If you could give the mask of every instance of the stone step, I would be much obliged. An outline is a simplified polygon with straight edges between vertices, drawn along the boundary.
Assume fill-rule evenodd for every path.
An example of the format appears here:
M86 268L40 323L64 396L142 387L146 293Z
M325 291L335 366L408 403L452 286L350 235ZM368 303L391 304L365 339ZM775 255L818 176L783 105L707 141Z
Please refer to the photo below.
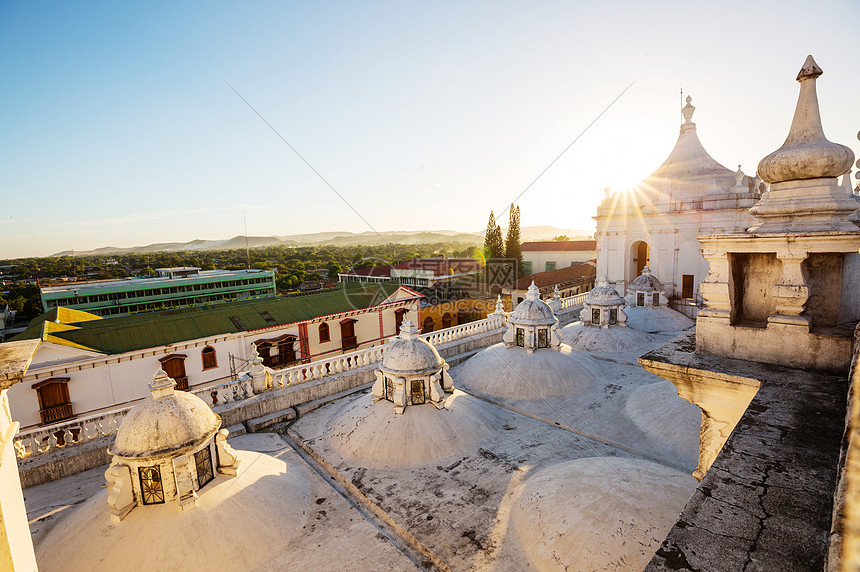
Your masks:
M241 423L224 428L229 432L228 437L232 438L237 436L246 434L247 431L245 425Z
M251 419L245 422L245 426L249 432L254 433L265 431L275 425L295 419L296 415L292 407L266 415ZM365 391L371 387L373 383L367 383L350 389L339 392L296 406L301 416L336 400L356 393Z

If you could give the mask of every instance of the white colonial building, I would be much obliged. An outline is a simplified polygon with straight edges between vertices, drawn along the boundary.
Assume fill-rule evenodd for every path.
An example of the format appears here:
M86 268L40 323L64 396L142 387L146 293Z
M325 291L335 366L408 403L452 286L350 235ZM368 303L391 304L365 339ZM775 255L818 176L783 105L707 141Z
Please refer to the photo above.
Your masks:
M733 172L714 160L703 147L696 133L696 125L691 120L695 109L689 96L682 111L684 119L676 145L662 165L634 188L611 193L609 188L596 213L597 275L605 276L622 296L627 294L627 285L640 275L646 264L665 286L665 295L670 298L699 299L699 285L709 271L696 236L730 232L742 232L755 222L748 211L760 198L760 179L743 175L739 165L738 172Z
M13 418L24 428L54 424L130 404L149 395L137 380L160 368L176 381L179 390L195 391L234 380L250 370L256 359L273 371L336 357L350 352L379 346L398 334L403 320L420 321L420 294L395 283L375 285L351 284L323 293L293 297L276 297L107 318L60 306L37 319L17 338L42 340L23 381L8 390Z

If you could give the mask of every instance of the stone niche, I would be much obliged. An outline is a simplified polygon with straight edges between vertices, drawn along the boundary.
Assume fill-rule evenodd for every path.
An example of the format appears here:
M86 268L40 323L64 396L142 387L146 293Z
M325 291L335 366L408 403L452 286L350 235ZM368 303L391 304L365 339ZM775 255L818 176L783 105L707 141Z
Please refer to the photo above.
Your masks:
M802 264L801 268L803 277L809 289L809 294L802 315L810 318L810 331L821 331L838 326L842 284L842 269L845 256L841 253L812 253Z
M778 260L775 253L729 253L730 262L731 324L755 327L766 327L768 317L775 312L776 301L773 295L773 288L782 274L782 262Z

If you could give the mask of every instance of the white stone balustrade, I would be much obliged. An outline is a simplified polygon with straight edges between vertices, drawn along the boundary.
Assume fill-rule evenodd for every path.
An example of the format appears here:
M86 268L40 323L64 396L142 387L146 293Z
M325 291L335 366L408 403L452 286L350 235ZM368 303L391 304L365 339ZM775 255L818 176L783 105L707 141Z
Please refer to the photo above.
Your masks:
M56 449L73 446L113 434L118 427L120 422L130 407L125 407L94 415L48 426L35 428L20 432L14 441L17 457L22 460L46 453Z
M504 327L506 323L506 318L501 315L491 315L486 319L468 323L421 335L420 337L426 340L434 346L439 346L447 343L481 334Z
M563 310L579 306L583 304L588 293L586 291L585 293L577 294L573 296L562 298L561 303L562 301L561 308Z
M14 442L18 458L25 459L46 453L56 449L74 446L99 438L112 435L131 406L127 406L94 415L48 426L21 431ZM265 367L267 382L265 391L279 389L380 363L387 345L373 347L305 364L300 364L280 370ZM421 335L435 347L500 329L506 326L506 315L491 314L488 318ZM217 406L244 400L254 395L250 374L246 373L237 380L232 380L198 389L191 389L190 393L198 396L211 406ZM585 298L584 294L561 300L563 304L572 299Z

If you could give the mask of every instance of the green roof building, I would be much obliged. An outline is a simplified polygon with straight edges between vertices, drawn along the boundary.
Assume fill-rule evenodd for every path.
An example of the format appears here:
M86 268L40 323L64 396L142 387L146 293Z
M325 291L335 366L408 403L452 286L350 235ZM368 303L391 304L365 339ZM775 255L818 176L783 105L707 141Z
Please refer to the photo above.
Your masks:
M159 276L148 278L134 278L76 283L41 288L43 311L47 312L55 308L62 307L80 310L103 317L125 315L150 311L276 296L274 271L245 270L235 271L220 270L202 271L197 267L158 268Z

